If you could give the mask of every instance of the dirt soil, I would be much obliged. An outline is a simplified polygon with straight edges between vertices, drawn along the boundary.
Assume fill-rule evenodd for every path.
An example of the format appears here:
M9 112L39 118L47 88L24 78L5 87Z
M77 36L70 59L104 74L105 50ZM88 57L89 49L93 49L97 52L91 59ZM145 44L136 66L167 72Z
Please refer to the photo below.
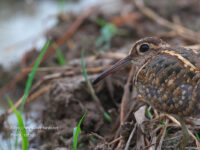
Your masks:
M60 67L55 53L48 58L41 66L48 68L57 67L62 69L55 69L38 74L34 83L42 79L42 84L39 88L50 85L49 90L43 95L37 98L37 101L43 101L45 108L42 113L42 116L36 120L47 127L56 127L55 129L47 130L38 130L35 137L30 140L30 148L41 149L50 149L65 150L72 149L73 133L73 128L77 126L79 121L85 112L87 112L81 126L82 131L78 140L78 149L83 150L101 150L124 149L128 143L130 149L178 149L182 137L181 128L168 116L164 116L146 104L137 99L135 93L133 84L126 85L129 76L131 68L125 68L121 71L107 78L93 87L100 103L96 103L93 99L89 91L84 77L81 70L81 50L85 51L85 62L90 82L106 68L126 55L135 41L141 38L152 36L158 36L172 45L195 45L200 44L194 38L177 32L160 24L144 15L138 8L132 0L126 0L121 3L121 9L116 12L107 14L106 11L95 10L84 20L82 24L72 37L59 47L62 51L68 64L63 68ZM162 17L173 23L181 25L196 32L200 29L200 1L196 0L187 0L177 1L171 0L167 1L163 0L145 0L145 5ZM55 28L50 30L46 35L55 41L65 33L78 17L71 14L63 14L60 18L60 22ZM96 40L100 37L102 28L97 22L97 18L116 24L118 33L113 36L110 41L105 42L100 46L96 44ZM198 135L200 131L198 126L188 124L189 128ZM108 113L113 121L107 121L99 107L103 107L104 111ZM197 147L192 137L188 145L188 149L192 149ZM124 117L121 111L121 100L125 101L124 112ZM124 119L123 123L119 121L121 117ZM198 123L198 119L192 122ZM107 44L109 47L102 47ZM30 56L27 55L27 61ZM147 113L148 109L151 114Z

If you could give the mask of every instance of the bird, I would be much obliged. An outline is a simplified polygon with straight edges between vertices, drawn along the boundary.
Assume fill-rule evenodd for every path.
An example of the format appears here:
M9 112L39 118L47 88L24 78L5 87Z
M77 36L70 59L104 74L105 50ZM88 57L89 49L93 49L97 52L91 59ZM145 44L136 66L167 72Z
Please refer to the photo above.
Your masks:
M160 112L166 113L175 116L180 123L182 128L182 135L183 133L182 141L180 145L180 149L185 149L189 139L189 133L184 121L184 117L191 117L200 115L200 58L200 51L193 49L172 46L166 42L159 38L155 37L147 37L136 41L126 57L116 63L110 68L109 68L104 71L93 80L93 84L96 84L107 76L118 71L123 67L129 64L133 65L135 67L135 71L133 79L133 83L138 95L139 95L143 98L145 102Z

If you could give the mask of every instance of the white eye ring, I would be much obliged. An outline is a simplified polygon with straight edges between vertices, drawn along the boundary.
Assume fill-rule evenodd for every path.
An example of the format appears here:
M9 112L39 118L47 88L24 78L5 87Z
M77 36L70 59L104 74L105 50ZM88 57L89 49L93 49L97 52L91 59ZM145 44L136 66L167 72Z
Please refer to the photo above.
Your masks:
M137 51L139 55L144 55L146 51L147 52L150 48L150 47L148 43L141 43L143 44L138 44L136 48Z

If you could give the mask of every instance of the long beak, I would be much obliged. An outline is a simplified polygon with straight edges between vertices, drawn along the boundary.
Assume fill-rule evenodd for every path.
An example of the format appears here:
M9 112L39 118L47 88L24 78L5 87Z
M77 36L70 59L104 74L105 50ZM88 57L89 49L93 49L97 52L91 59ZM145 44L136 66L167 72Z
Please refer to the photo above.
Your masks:
M116 63L110 68L107 69L98 76L96 76L98 77L94 79L93 84L95 84L99 82L99 81L103 79L107 76L117 71L128 63L132 60L129 54L128 56L124 58Z

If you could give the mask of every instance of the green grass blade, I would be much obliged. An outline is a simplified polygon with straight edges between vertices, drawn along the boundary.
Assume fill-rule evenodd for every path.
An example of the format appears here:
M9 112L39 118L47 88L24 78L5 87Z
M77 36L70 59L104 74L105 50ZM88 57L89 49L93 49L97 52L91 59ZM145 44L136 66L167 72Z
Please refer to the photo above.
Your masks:
M33 81L33 79L35 75L35 73L44 55L50 44L50 41L47 41L39 55L29 75L28 80L27 80L25 89L23 98L20 108L19 112L22 113L23 111L24 105L29 94L30 89ZM17 129L16 133L15 146L15 150L17 149L18 145L18 133L19 133Z
M200 138L198 134L196 132L194 133L200 143Z
M146 109L145 113L146 111L146 116L150 119L154 118L153 117L151 113L147 107Z
M109 23L105 23L103 27L101 29L101 35L97 38L95 42L96 46L103 46L105 44L110 44L111 40L119 31L119 29L113 24Z
M79 133L81 130L81 128L80 127L83 120L87 112L85 112L85 113L82 117L78 124L78 126L74 128L73 133L73 150L77 150L77 142Z
M104 38L105 41L108 42L110 41L113 36L117 33L117 28L114 24L108 23L102 28L102 32L101 30L102 33L101 33Z
M17 150L18 146L18 135L19 131L17 129L16 131L16 137L14 145L15 149L16 150ZM19 125L18 124L18 126L19 126Z
M14 145L15 146L15 150L17 150L18 146L18 135L19 131L17 129L16 131L16 137ZM19 128L19 125L18 126Z
M42 58L44 55L50 43L51 42L47 41L39 55L38 58L37 58L35 63L29 75L26 85L24 94L21 106L20 107L20 113L24 112L23 111L24 105L29 94L30 89L33 81L34 75L35 77L35 73L42 59Z
M56 51L57 57L57 59L58 61L61 66L65 66L66 65L66 61L64 56L63 56L62 52L54 42L53 46Z
M82 49L81 54L81 65L83 74L86 81L90 80L88 78L88 77L85 66L84 59L84 51Z
M107 23L107 22L100 18L97 18L95 21L96 23L102 27L104 27Z
M112 120L108 113L105 112L104 109L100 103L100 101L96 95L93 87L89 79L88 78L87 72L85 67L84 58L84 50L82 50L81 53L81 64L83 75L86 81L87 86L91 95L93 99L97 104L98 105L100 110L103 114L105 119L109 122L112 122Z
M104 117L107 121L112 122L112 118L110 116L107 112L104 112Z
M28 138L26 130L24 126L23 119L21 115L17 110L13 104L11 99L8 97L7 98L8 102L11 107L13 110L18 121L18 123L21 135L22 141L22 149L24 150L28 150Z
M59 11L60 13L64 13L65 3L67 0L58 0L58 5Z
M90 142L91 140L93 144L94 143L95 144L97 140L97 139L92 136L89 136L90 140Z

